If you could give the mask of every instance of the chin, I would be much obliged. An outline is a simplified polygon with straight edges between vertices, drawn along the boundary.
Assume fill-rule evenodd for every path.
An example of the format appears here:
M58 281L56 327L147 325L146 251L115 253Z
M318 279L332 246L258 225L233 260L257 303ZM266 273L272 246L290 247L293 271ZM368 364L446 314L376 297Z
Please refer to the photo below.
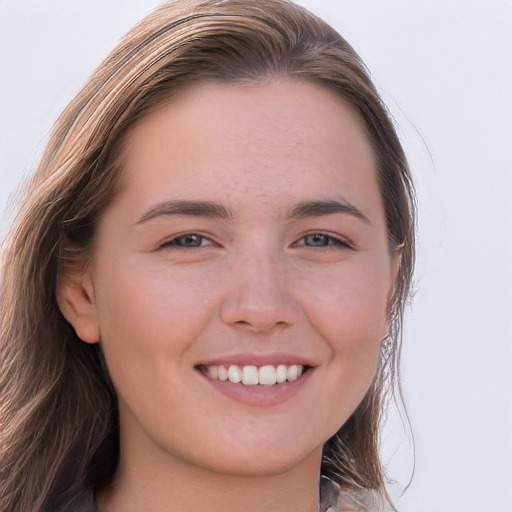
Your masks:
M233 442L221 453L215 453L205 454L200 463L206 468L216 473L242 477L261 477L281 475L300 466L309 458L316 467L320 466L322 454L323 444L306 444L300 442L300 434L288 436L286 440L272 439L269 435L238 444Z
M230 458L224 460L222 464L211 468L215 473L228 475L235 477L244 477L248 478L255 477L272 477L282 475L289 472L300 466L305 460L310 458L315 461L316 468L320 466L322 447L310 453L300 456L295 452L292 454L275 453L271 455L270 451L257 454L253 454L234 460Z

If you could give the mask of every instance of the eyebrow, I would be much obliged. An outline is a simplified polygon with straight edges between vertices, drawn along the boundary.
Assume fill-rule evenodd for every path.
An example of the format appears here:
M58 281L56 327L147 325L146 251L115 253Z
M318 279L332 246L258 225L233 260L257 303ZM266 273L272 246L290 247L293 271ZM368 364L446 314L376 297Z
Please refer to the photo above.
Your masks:
M223 219L228 220L233 218L233 213L229 208L217 203L206 201L171 200L160 203L149 209L138 221L139 224L160 216L183 215Z
M139 224L161 216L183 215L212 218L227 220L233 219L234 215L231 209L223 205L213 202L207 201L170 200L158 204L149 209L137 222ZM297 204L285 214L287 219L299 219L309 217L316 217L340 213L344 214L348 214L360 219L369 224L369 219L364 215L362 211L352 204L343 200L314 200L310 201L304 201Z
M296 205L287 213L286 217L289 219L298 219L308 217L312 217L328 215L339 213L350 215L360 219L369 224L371 223L367 216L358 208L354 205L344 200L316 200L300 202Z

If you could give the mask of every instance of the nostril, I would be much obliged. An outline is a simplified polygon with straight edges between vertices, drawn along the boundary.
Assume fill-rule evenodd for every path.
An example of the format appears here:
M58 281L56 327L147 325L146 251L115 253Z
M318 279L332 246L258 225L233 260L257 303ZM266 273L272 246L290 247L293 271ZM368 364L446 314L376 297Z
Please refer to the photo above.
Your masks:
M238 326L254 332L268 332L277 327L282 327L294 324L298 317L298 308L292 299L284 296L276 297L270 297L258 296L246 290L236 295L232 296L225 300L220 309L220 316L222 321L227 324L233 326Z

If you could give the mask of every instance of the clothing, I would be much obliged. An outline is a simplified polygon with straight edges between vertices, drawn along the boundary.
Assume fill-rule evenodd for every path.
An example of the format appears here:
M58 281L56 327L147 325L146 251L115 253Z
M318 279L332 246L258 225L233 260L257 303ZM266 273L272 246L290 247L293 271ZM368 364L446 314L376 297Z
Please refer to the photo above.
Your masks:
M325 504L324 507L325 512L391 512L393 509L383 502L379 495L369 490L358 488L347 484L342 486L322 476L321 481L321 489L320 493L321 499L321 504Z
M335 504L327 509L327 512L377 512L377 509L369 509L366 504L359 500L354 496L340 490L337 495L336 499Z

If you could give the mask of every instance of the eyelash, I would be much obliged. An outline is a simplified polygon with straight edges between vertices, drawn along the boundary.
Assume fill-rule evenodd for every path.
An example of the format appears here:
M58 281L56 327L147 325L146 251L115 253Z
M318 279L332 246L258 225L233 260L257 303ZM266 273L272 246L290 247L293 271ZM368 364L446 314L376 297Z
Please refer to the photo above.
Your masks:
M345 240L341 238L321 232L314 232L302 236L292 245L297 246L303 246L312 249L318 249L329 250L329 248L344 249L352 249L352 246ZM199 249L203 247L203 241L209 241L208 247L218 245L207 236L197 233L192 232L179 235L162 243L157 249L165 249L169 248L181 250ZM308 245L305 243L306 239L313 237L320 237L327 243L324 245ZM177 244L180 239L192 238L195 237L198 241L199 245L186 246Z

